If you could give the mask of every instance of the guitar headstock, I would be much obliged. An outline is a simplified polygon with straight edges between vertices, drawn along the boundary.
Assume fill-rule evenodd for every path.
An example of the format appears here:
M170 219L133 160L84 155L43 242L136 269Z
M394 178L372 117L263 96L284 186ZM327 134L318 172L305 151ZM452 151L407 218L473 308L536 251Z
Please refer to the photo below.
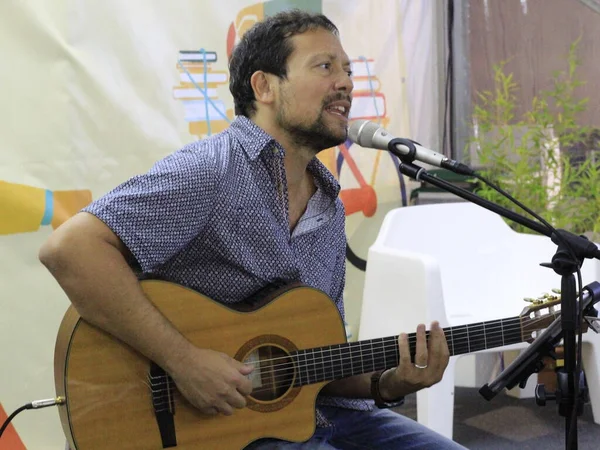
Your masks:
M523 341L532 342L540 333L560 316L560 306L561 298L559 289L553 289L551 293L545 293L539 297L535 298L526 298L523 300L531 304L523 309L520 315L521 323L521 329Z

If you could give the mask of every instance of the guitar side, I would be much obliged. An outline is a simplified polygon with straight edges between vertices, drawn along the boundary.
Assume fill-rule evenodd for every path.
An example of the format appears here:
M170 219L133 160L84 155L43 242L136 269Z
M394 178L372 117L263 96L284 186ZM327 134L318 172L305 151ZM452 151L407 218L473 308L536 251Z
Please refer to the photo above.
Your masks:
M58 407L64 432L73 449L159 449L163 447L148 380L150 361L125 344L81 319L71 306L64 317L57 338L55 353L55 379L57 395L67 398L66 403ZM140 282L147 296L184 336L200 348L208 348L241 358L254 346L268 342L289 351L346 342L345 330L335 304L322 292L308 287L291 288L266 305L249 312L234 311L192 290L173 283L153 280ZM294 388L272 400L252 399L247 408L236 410L232 416L203 416L176 392L173 397L174 413L172 417L178 448L187 449L227 450L240 449L258 438L271 437L293 441L302 441L311 437L315 427L315 399L325 382Z

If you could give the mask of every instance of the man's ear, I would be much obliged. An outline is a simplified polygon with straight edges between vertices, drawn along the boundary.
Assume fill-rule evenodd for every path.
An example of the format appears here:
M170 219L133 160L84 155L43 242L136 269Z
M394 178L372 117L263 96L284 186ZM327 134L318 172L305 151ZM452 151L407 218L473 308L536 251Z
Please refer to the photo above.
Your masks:
M274 90L275 77L262 71L256 71L251 75L250 83L254 92L255 98L258 103L269 104L273 103L275 99L275 88Z

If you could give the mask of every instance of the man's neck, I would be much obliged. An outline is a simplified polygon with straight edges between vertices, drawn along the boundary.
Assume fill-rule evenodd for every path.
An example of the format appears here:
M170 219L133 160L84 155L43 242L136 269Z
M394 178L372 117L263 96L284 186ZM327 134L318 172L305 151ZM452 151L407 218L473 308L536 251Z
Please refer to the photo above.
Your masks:
M284 166L285 166L288 189L295 190L299 188L306 182L307 176L307 167L309 163L313 158L315 154L314 149L297 145L289 135L284 131L273 126L271 121L261 120L258 116L251 119L256 125L260 127L276 140L285 150Z

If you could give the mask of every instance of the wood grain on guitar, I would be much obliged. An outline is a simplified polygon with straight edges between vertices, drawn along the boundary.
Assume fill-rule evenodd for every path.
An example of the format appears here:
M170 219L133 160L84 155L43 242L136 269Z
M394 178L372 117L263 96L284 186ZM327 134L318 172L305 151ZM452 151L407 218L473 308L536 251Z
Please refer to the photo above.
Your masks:
M257 303L254 311L233 310L190 289L166 281L146 280L140 283L147 296L184 336L199 347L214 349L256 367L250 376L254 387L246 408L235 411L232 416L203 416L181 396L169 376L160 368L125 344L81 319L71 306L65 315L58 333L55 352L55 379L57 394L67 399L59 408L62 426L71 447L78 450L99 449L157 449L175 447L179 449L239 450L258 438L271 437L292 441L308 440L315 430L315 401L320 390L328 381L397 366L399 358L396 335L357 342L347 342L343 322L333 301L321 291L298 284L282 288L265 304ZM553 305L543 304L526 308L520 316L446 328L445 332L451 356L531 340L535 333L550 324L557 316ZM416 337L414 333L408 335L411 352L414 356Z

